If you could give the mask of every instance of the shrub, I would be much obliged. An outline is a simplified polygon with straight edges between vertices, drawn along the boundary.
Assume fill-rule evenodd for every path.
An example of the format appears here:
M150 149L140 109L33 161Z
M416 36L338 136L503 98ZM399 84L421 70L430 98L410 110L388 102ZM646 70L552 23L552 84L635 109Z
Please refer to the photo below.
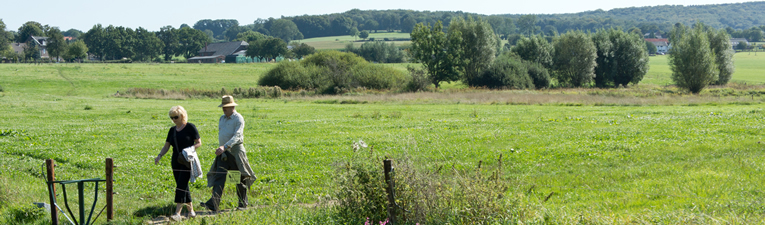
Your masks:
M548 88L550 85L550 79L549 71L545 67L538 63L528 62L527 60L527 67L529 76L532 80L534 87L538 89Z
M351 73L355 82L354 87L363 87L375 89L394 89L399 87L406 82L406 75L399 71L389 67L381 66L368 63L364 63L355 66L351 68Z
M529 76L526 62L522 60L517 56L511 53L505 53L492 62L492 64L485 70L477 76L469 80L470 86L483 86L491 88L509 88L520 89L535 88L532 80Z
M411 77L409 81L404 88L404 91L413 92L421 91L425 91L432 83L424 69L419 69L411 66L407 66L407 70L409 71Z
M501 155L497 169L482 169L479 164L477 170L460 171L448 165L441 165L431 169L414 166L424 164L415 162L411 158L405 156L393 161L395 172L391 175L395 186L394 190L396 202L401 208L397 207L400 224L481 224L504 223L517 219L516 201L506 191L510 184L502 180ZM376 156L376 152L357 151L338 168L339 189L335 196L338 202L337 211L338 220L348 224L363 224L367 216L372 221L384 221L387 217L388 204L382 165L383 158Z
M401 63L405 61L404 57L404 53L392 43L387 44L382 41L376 41L372 42L367 42L363 44L358 48L354 48L352 44L346 45L346 51L354 53L364 58L365 60L370 61L382 63Z
M393 89L399 87L406 82L408 77L403 73L389 67L371 64L366 61L362 58L352 53L344 53L336 51L326 51L310 55L298 63L296 62L287 62L283 61L259 80L259 85L270 86L278 86L287 89L317 89L324 93L335 94L344 93L357 88L388 89Z
M325 81L318 79L319 71L320 69L312 65L305 66L297 61L282 61L274 68L268 71L259 81L259 85L266 86L279 86L285 89L290 90L303 88L308 89L314 89L325 85Z

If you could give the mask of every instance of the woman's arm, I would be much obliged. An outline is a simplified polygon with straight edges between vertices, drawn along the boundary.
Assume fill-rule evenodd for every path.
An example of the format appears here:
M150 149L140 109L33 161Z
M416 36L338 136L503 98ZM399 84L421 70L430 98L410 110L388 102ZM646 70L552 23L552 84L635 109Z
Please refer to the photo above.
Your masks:
M200 139L196 139L194 140L195 144L193 145L195 149L197 149L201 147L201 137Z
M165 144L161 150L159 154L155 159L155 165L157 165L162 157L163 156L166 154L170 146L171 146L169 142L165 142ZM199 140L198 138L197 140Z

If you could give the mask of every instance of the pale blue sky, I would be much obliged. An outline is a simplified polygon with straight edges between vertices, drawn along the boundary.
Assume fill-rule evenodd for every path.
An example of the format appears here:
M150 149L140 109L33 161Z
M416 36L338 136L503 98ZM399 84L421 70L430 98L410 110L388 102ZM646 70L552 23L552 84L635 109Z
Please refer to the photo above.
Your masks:
M159 30L161 26L171 25L176 28L185 22L191 26L200 19L237 19L241 25L250 24L258 18L304 15L326 14L344 12L354 8L365 10L408 9L422 11L459 11L483 14L537 14L572 13L599 9L608 10L616 8L666 5L693 5L735 3L743 1L715 0L651 0L629 1L599 0L528 0L522 1L460 0L420 1L392 0L376 0L372 1L358 0L305 0L269 1L261 0L241 1L161 0L77 0L73 1L51 0L41 0L30 2L15 0L0 0L0 16L8 30L16 30L26 21L36 21L44 25L58 26L62 31L74 28L85 32L98 23L106 26L111 25L129 27L134 29L140 26L152 31Z

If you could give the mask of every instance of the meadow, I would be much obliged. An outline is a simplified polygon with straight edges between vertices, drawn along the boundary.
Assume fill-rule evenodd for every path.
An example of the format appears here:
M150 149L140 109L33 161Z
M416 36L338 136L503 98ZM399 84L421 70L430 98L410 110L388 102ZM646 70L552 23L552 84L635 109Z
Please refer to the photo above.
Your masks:
M344 36L339 36L321 37L304 39L299 41L299 42L307 44L319 50L340 50L345 49L347 44L352 43L355 47L359 47L366 42L359 41L363 39L356 37L351 37L349 34ZM410 38L409 33L387 32L380 32L376 33L370 33L368 38L375 38L375 40L384 41L385 38L397 39L406 38ZM394 43L398 46L410 43L410 41L386 41L386 43Z
M521 213L508 223L555 224L755 224L764 222L765 182L760 173L765 170L765 141L762 137L765 114L765 96L726 97L669 93L663 97L649 96L644 99L661 99L662 104L602 104L584 101L589 95L578 90L514 91L469 90L456 83L444 91L432 93L392 93L339 96L288 97L277 99L237 99L237 110L246 118L245 141L251 165L259 179L249 191L252 209L187 220L187 224L225 224L255 221L271 224L333 224L332 203L339 187L336 174L341 165L356 156L351 143L362 140L374 147L374 153L392 158L395 164L406 157L428 172L451 166L455 171L488 173L487 168L497 167L500 154L504 171L499 179L510 187L504 192ZM114 96L131 88L220 90L256 86L258 77L275 64L0 64L0 216L0 223L50 224L47 215L27 220L12 219L8 215L28 209L32 202L48 202L42 165L45 159L56 159L56 179L67 180L103 177L104 157L115 158L115 224L141 224L156 217L169 215L174 187L168 156L155 166L153 162L172 123L166 116L170 106L183 105L189 112L189 121L198 127L203 145L199 150L204 170L211 163L217 140L218 99L201 98L171 99L144 99ZM762 84L765 57L738 53L733 81ZM651 70L639 86L626 89L661 88L670 78L665 56L651 57ZM195 203L209 198L210 190L203 179L191 185ZM558 98L549 103L529 104L492 100L515 96L527 98ZM232 189L227 187L223 207L231 209L237 201ZM593 96L618 102L635 96ZM102 195L96 208L104 207ZM358 99L341 105L342 99ZM393 67L404 70L403 63Z

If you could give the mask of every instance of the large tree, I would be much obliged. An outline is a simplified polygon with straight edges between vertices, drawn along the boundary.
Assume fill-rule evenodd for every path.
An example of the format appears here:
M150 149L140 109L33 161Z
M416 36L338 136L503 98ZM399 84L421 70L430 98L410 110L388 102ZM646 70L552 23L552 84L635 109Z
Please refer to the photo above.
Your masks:
M47 47L46 48L51 59L59 60L58 58L66 53L67 45L66 40L65 42L64 36L61 32L58 27L51 27L48 31L46 35L48 39Z
M86 58L87 56L88 48L85 43L81 40L78 40L68 45L68 47L65 55L64 56L65 60L69 61L76 60L81 60Z
M170 26L166 26L160 28L156 35L162 41L163 45L161 52L164 56L164 61L171 61L172 57L176 55L177 50L179 47L179 39L178 30Z
M303 38L303 35L297 27L295 23L290 20L284 19L277 19L271 24L270 31L271 36L276 37L282 39L286 44L293 40L299 40Z
M717 70L717 75L718 79L712 83L718 85L723 85L727 84L735 70L733 59L735 52L732 48L732 45L730 41L730 37L724 29L721 29L716 32L712 29L707 31L707 35L709 40L711 50L715 56L715 63Z
M591 82L595 76L594 71L596 64L596 49L591 39L583 31L569 31L558 38L554 44L554 49L555 53L553 59L554 77L557 79L560 86L564 86L581 87Z
M163 48L164 44L156 35L154 32L151 32L141 27L140 27L135 30L137 42L135 49L136 56L133 60L140 61L151 61L160 55Z
M473 78L477 77L481 72L489 66L494 59L500 47L500 42L498 37L493 31L490 25L484 20L480 18L476 19L469 16L466 20L460 17L452 20L448 29L448 36L461 36L459 67L465 80L469 85Z
M517 21L517 26L521 34L523 34L529 37L535 34L538 29L539 29L536 25L536 20L537 20L535 15L522 15Z
M87 46L88 52L96 56L101 60L103 60L105 53L105 44L107 37L104 29L101 24L95 24L92 28L82 35L82 39Z
M461 35L456 35L449 37L444 33L441 21L438 21L434 26L426 25L420 23L415 26L410 35L412 45L410 49L413 58L424 65L427 71L430 81L434 84L436 88L440 88L440 82L444 81L449 82L459 80L458 64L461 48L458 46L461 42ZM459 30L454 33L458 34Z
M235 41L245 41L249 43L254 43L255 41L268 38L269 37L261 33L254 31L247 31L242 33L237 34Z
M709 84L717 80L714 53L709 47L710 46L707 34L703 31L703 26L697 26L692 29L682 26L676 26L673 30L673 46L670 50L669 59L669 63L672 74L671 78L677 86L688 90L693 93L698 93Z
M62 34L65 36L72 37L76 39L80 37L83 33L82 31L75 29L70 29L68 30L63 32Z
M10 49L10 43L12 39L11 33L6 31L6 26L2 20L1 18L0 20L0 54L2 54L9 49Z
M281 55L282 56L287 54L288 52L287 44L281 39L277 38L269 38L265 39L262 39L250 44L248 48L245 53L247 57L261 57L267 59L273 59Z
M599 87L608 87L625 86L629 84L636 84L640 82L649 68L648 63L649 59L645 46L645 41L639 35L612 28L607 30L599 30L592 38L597 50L597 55L595 71L595 84Z
M21 43L25 42L32 36L42 36L45 34L43 30L44 26L43 27L40 23L33 21L29 21L25 23L18 29L18 33L17 37L16 42Z
M178 30L178 34L179 46L176 53L178 55L182 55L187 59L198 55L198 51L203 48L212 41L204 32L196 29L188 28L182 28Z
M305 43L296 44L294 41L292 45L292 50L291 50L295 58L300 59L304 57L305 56L315 53L315 48Z
M525 37L519 40L518 41L511 51L513 52L524 60L534 62L540 64L546 68L551 69L553 64L554 48L552 44L548 42L543 36L535 35L528 38Z

